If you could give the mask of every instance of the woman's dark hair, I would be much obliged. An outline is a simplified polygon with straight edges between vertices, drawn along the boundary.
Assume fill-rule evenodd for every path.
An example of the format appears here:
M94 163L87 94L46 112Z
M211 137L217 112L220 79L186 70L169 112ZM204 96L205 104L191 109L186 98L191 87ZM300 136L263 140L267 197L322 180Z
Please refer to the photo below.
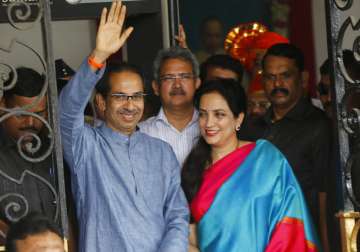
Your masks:
M216 67L234 72L237 76L237 80L240 82L242 81L244 73L244 69L241 63L237 60L228 55L224 54L219 54L211 56L206 60L206 61L201 64L200 69L200 78L203 82L207 79L208 73L211 68Z
M190 153L184 163L182 171L182 187L185 193L188 202L191 202L198 190L201 184L203 172L208 165L212 163L211 154L211 149L210 145L206 143L204 139L200 136L199 140ZM200 100L203 95L211 93L218 93L225 99L230 109L235 117L239 116L241 113L245 113L246 109L246 97L245 92L240 83L234 80L228 79L221 79L217 80L214 80L203 83L195 96L195 107L199 110Z

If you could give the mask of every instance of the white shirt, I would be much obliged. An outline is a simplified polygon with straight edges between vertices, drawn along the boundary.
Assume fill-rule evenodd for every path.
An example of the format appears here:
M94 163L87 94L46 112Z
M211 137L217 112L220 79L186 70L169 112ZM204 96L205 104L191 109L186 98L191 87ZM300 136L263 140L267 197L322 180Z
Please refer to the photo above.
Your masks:
M172 147L179 163L182 166L187 156L197 141L200 134L198 123L198 111L194 110L193 118L184 129L180 132L173 126L169 123L164 112L162 107L157 116L151 117L144 121L139 124L140 131L169 143Z
M322 110L324 110L323 106L320 100L321 99L315 98L311 98L311 103L316 107Z

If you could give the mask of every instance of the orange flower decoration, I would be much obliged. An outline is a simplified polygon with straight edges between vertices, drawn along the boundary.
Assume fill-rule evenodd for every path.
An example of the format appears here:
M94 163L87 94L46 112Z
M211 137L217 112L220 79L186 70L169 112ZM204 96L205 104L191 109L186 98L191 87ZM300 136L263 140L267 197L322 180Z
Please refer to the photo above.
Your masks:
M254 62L257 56L256 54L258 50L266 50L275 44L280 43L289 43L288 39L277 33L266 30L268 29L263 25L256 22L251 23L241 24L235 27L227 34L224 47L227 52L233 57L239 60L250 73L254 66Z
M224 47L227 52L233 57L239 60L244 66L249 72L252 67L254 61L256 57L256 53L252 49L252 45L255 39L258 35L267 31L267 27L260 23L256 22L252 22L250 23L240 24L232 29L230 31L227 35L225 41Z

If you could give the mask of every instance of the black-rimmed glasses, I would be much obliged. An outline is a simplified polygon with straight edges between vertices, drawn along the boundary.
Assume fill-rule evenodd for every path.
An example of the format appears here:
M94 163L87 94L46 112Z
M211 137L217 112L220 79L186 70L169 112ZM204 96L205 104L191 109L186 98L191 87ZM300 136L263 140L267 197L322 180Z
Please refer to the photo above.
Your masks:
M123 93L113 93L109 95L114 98L116 101L121 102L125 102L131 100L135 102L143 101L145 96L148 94L142 93L137 93L130 95Z
M271 105L271 103L266 101L262 101L256 102L258 101L249 101L248 100L247 105L249 109L258 108L263 110L267 110Z

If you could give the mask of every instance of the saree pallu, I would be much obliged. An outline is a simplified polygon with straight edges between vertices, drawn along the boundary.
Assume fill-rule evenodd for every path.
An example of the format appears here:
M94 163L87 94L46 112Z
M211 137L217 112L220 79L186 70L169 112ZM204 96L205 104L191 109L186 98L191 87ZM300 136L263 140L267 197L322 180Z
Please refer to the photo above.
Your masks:
M283 251L310 252L321 251L319 243L299 185L286 159L272 144L265 140L259 140L254 144L248 144L236 150L217 162L205 171L202 184L197 194L191 204L191 210L194 218L197 223L197 232L200 251L205 252L240 252L244 251L255 252L278 252Z

